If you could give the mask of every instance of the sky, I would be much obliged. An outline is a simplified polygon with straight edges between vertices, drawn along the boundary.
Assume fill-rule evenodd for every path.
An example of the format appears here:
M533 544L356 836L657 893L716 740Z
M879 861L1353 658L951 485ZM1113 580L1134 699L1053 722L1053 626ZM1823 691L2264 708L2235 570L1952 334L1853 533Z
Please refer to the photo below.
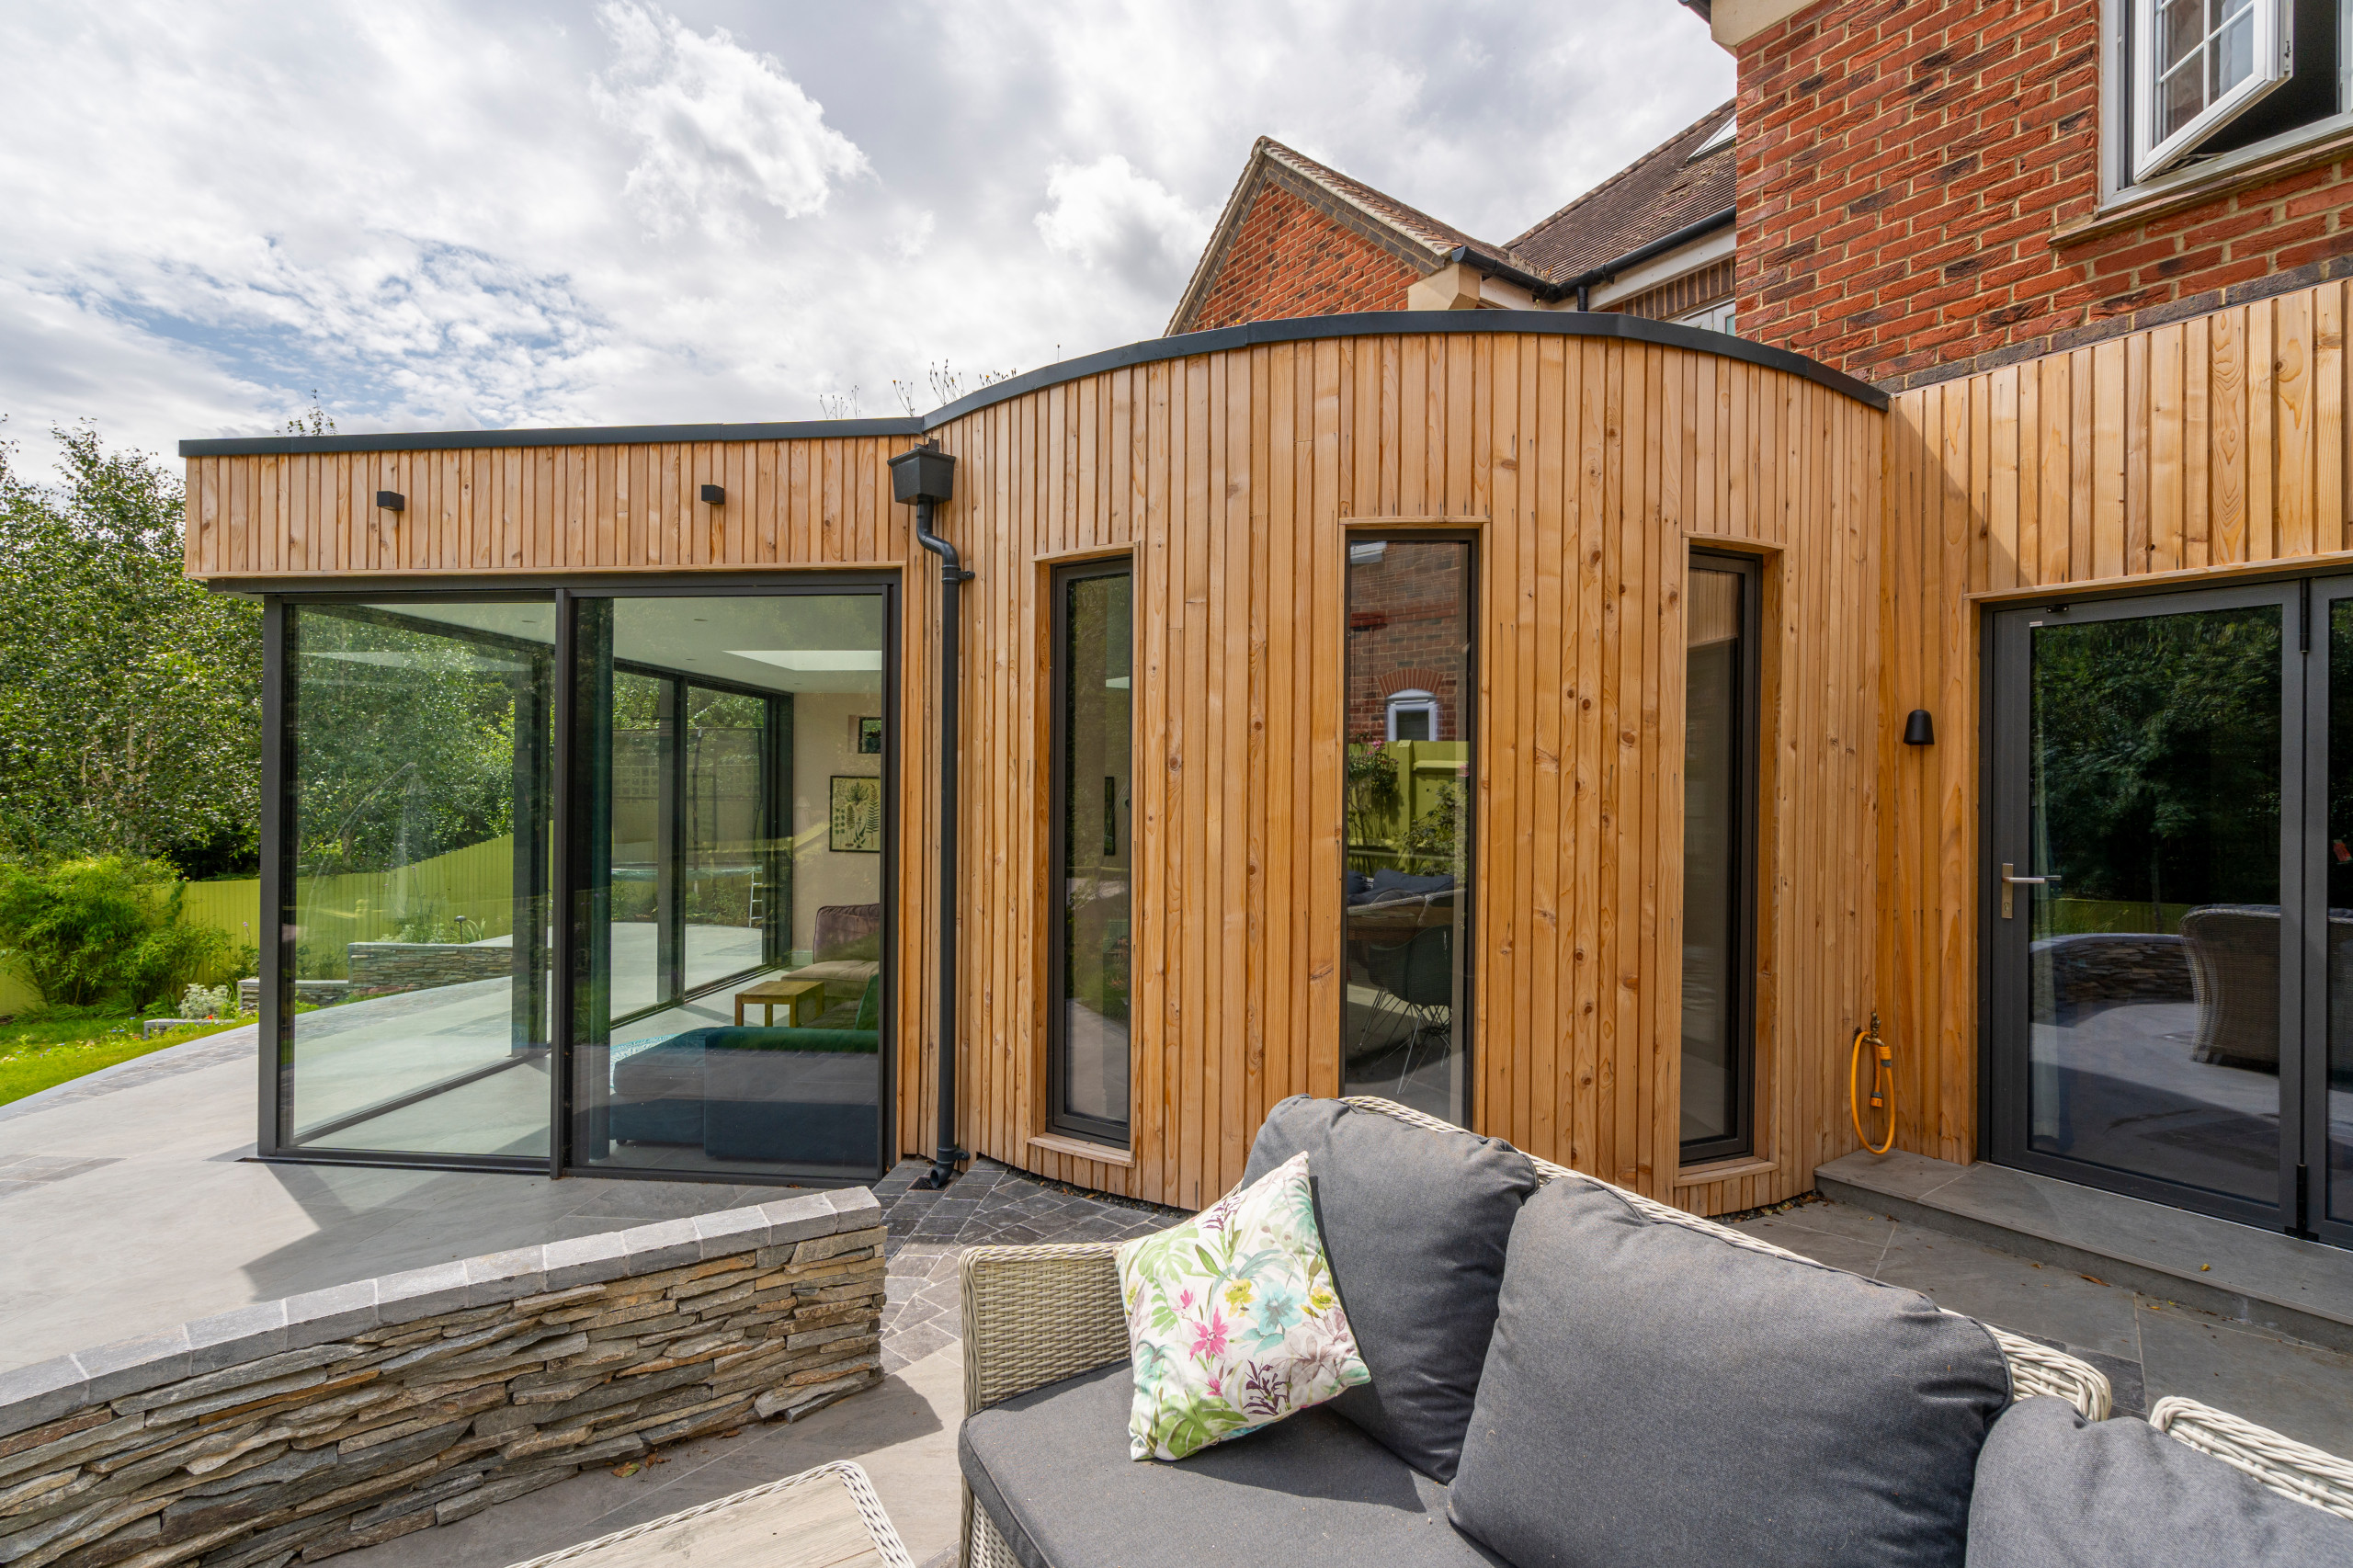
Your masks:
M1483 239L1507 240L1733 94L1733 62L1676 0L1575 0L1562 6L1199 0L1187 4L873 0L858 5L256 0L244 4L0 0L0 426L21 472L49 472L51 426L92 421L108 443L168 453L180 437L272 433L318 401L343 432L821 418L847 403L870 415L935 407L930 373L1021 370L1160 334L1256 135L1273 137Z

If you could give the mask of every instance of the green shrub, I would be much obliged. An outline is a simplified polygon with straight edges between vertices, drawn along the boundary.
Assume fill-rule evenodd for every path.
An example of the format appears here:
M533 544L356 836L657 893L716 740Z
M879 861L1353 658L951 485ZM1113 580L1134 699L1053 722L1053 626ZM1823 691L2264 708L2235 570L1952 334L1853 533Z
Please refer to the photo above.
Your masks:
M50 1006L78 1008L108 1004L135 1008L170 997L230 956L230 939L224 932L191 926L183 919L181 887L168 867L157 862L108 856L65 861L40 871L15 865L0 866L0 957L16 958Z

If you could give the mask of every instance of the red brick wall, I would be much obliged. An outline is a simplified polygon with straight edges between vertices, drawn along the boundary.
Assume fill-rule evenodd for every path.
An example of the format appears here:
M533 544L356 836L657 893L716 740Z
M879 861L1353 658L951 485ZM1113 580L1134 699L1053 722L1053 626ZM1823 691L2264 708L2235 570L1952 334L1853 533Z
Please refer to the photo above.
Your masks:
M1404 689L1428 690L1438 701L1438 724L1433 740L1461 740L1461 692L1465 635L1461 545L1392 540L1380 562L1350 564L1347 574L1347 710L1346 740L1369 744L1386 743L1387 698Z
M2010 362L2348 273L2353 241L2353 153L2296 168L2062 248L2052 244L2052 229L2097 208L2100 101L2097 0L1830 0L1751 39L1738 50L1740 142L1737 311L1740 335L1804 353L1873 382L1904 387Z
M1405 290L1421 274L1286 189L1270 183L1261 186L1190 326L1203 330L1254 321L1404 308Z

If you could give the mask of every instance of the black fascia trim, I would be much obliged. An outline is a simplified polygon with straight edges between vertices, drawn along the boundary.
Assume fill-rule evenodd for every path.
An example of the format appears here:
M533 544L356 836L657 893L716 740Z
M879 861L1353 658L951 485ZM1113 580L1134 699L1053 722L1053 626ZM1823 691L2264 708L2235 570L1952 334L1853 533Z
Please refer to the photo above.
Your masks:
M178 443L181 457L461 449L525 446L643 444L920 436L1002 402L1102 372L1245 347L1347 337L1518 334L1619 339L1694 350L1798 376L1878 411L1890 405L1887 392L1804 356L1719 333L1610 312L1483 311L1407 312L1366 312L1258 322L1140 342L1050 365L994 384L917 418L471 431L353 436L191 439Z

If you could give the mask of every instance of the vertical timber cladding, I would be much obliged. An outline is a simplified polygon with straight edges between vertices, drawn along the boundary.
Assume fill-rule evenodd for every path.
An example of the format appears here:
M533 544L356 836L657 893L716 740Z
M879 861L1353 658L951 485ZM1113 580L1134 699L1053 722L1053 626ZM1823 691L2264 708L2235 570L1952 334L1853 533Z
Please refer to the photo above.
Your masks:
M2353 515L2348 515L2347 284L2332 282L1896 395L1886 418L1888 506L1882 582L1882 705L1891 716L1926 706L1937 717L1936 746L1881 748L1878 867L1881 1012L1897 1055L1899 1146L1950 1161L1977 1155L1979 597L2034 589L2192 584L2221 571L2292 563L2353 551Z
M1340 749L1346 529L1392 519L1475 528L1482 575L1475 1118L1482 1131L1709 1213L1753 1206L1809 1188L1814 1164L1851 1148L1841 1082L1847 1035L1871 1008L1878 567L1882 415L1796 375L1661 345L1499 332L1275 343L1116 369L1007 400L938 430L961 466L944 527L978 574L966 633L962 1105L969 1148L1062 1180L1193 1208L1235 1182L1265 1109L1289 1094L1336 1092L1342 997ZM1031 1143L1045 1128L1048 564L1125 548L1134 558L1139 701L1132 1165ZM1756 549L1768 562L1758 1156L1708 1180L1677 1183L1683 572L1689 542Z
M1191 1208L1236 1181L1265 1109L1289 1094L1336 1092L1343 994L1340 776L1346 529L1424 523L1476 530L1481 580L1474 1115L1481 1130L1706 1213L1746 1208L1807 1189L1814 1165L1852 1147L1841 1084L1848 1034L1874 1005L1872 842L1882 767L1879 662L1881 413L1790 372L1655 343L1495 330L1265 342L1088 373L956 416L932 433L960 460L955 496L938 521L978 575L965 589L959 1107L967 1148L1052 1178ZM189 461L189 571L206 577L882 565L904 568L897 1125L903 1149L928 1146L934 1104L933 665L939 574L890 496L884 462L912 437L203 457ZM1030 1141L1046 1131L1048 585L1053 561L1125 550L1134 558L1138 734L1132 1158L1097 1160ZM1688 547L1751 549L1766 560L1756 1157L1678 1181L1683 578ZM376 488L409 497L400 516L372 507ZM702 482L726 485L723 508L695 499Z

